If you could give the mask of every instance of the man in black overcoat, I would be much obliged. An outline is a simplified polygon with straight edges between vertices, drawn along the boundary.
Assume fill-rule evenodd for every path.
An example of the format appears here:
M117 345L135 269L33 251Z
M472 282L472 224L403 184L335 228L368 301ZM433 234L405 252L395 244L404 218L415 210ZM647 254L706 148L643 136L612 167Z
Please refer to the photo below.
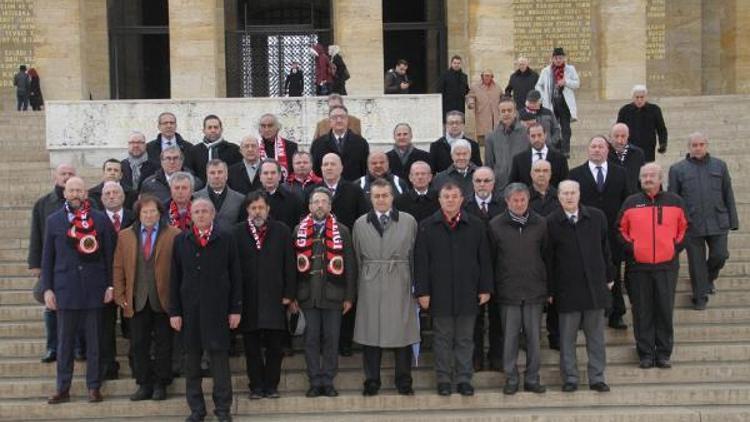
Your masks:
M551 166L551 185L556 188L560 181L565 180L568 176L568 167L567 160L563 154L545 144L546 135L543 126L537 122L532 122L528 127L528 136L530 145L529 149L514 156L512 161L509 179L509 183L517 182L526 184L528 188L532 186L531 172L532 164L540 160L545 160L549 162Z
M642 149L629 142L629 127L623 123L617 123L611 127L610 136L610 149L608 159L611 163L621 166L626 169L630 191L634 193L640 190L639 173L642 166L646 163L644 153Z
M322 177L321 169L323 157L329 153L334 153L339 155L343 164L343 179L353 181L365 175L367 171L367 158L370 152L369 144L363 137L351 131L348 127L348 110L343 106L332 106L329 111L329 118L331 130L326 134L314 140L310 148L313 159L313 169L316 174Z
M367 212L370 206L361 188L350 181L344 180L342 177L343 165L340 156L334 153L328 153L323 158L321 167L322 175L322 182L318 184L308 186L305 191L305 195L308 200L312 192L319 187L326 187L331 193L333 198L332 207L332 212L340 223L351 229L356 219Z
M437 198L437 194L430 186L432 179L432 172L429 164L424 161L417 161L412 164L409 176L409 180L412 187L403 194L395 199L394 204L395 208L410 214L416 219L418 223L434 214L440 208Z

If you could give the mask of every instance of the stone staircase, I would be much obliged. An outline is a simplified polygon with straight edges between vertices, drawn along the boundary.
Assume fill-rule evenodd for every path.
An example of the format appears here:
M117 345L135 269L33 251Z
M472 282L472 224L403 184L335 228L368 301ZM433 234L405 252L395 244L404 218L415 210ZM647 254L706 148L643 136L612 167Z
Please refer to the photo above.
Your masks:
M505 397L500 390L505 377L499 372L480 372L475 375L476 396L467 398L456 395L447 398L436 396L431 352L425 350L414 373L415 397L400 397L393 389L393 363L391 354L384 355L383 389L379 397L362 397L361 355L343 359L336 384L342 396L335 398L304 398L307 385L301 352L285 360L280 388L282 399L253 401L246 399L247 381L244 372L244 358L232 358L236 420L375 421L598 421L638 422L645 421L750 421L750 294L750 228L750 183L745 181L750 174L750 154L742 143L750 127L750 96L725 96L717 97L675 97L654 100L662 106L670 133L669 153L658 158L665 167L683 156L688 133L698 130L708 133L711 151L728 162L733 175L742 229L730 235L731 258L716 284L718 289L705 312L692 311L687 266L682 264L676 302L674 367L670 370L639 370L631 331L607 331L608 379L613 392L601 395L584 389L571 395L559 392L558 355L543 344L542 381L550 387L545 395L523 393ZM119 359L122 367L120 379L104 384L104 403L86 404L82 365L77 362L71 404L48 406L44 398L54 391L55 365L38 363L44 349L43 309L29 295L34 280L28 276L25 262L30 209L35 199L50 189L48 158L44 150L43 113L7 113L0 118L0 276L0 420L135 420L178 421L187 414L184 379L177 379L169 389L171 398L164 402L130 402L127 397L134 389L126 360L127 340L118 339ZM608 131L621 101L601 101L580 103L581 121L574 124L573 167L585 159L585 143L591 135ZM584 343L580 337L578 353L582 380L586 380ZM83 169L82 174L97 175L96 169ZM425 342L428 346L432 339L428 332ZM211 379L203 383L209 392ZM630 313L625 320L632 327Z

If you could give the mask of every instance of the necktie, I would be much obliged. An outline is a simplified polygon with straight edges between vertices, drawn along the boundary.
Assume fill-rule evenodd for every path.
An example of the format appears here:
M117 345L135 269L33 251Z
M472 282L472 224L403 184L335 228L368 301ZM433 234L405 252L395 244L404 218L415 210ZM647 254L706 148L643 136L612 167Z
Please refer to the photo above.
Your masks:
M167 141L166 143L166 147L169 148L171 148L173 145L171 141Z
M487 215L488 211L487 203L486 201L482 201L481 206L481 212L485 215Z
M153 231L153 228L146 228L146 237L143 246L143 254L145 259L149 259L151 255L151 251L152 247L151 243L151 239Z
M537 152L536 154L538 158L536 159L541 160L543 159L542 153L541 152Z
M343 137L337 137L337 147L338 145L339 152L343 152Z
M625 157L625 153L624 151L622 152L616 152L618 159L621 163L624 162Z
M603 170L601 166L596 166L597 173L596 178L596 182L598 191L601 192L604 190L604 184L605 182L604 177Z
M575 225L577 221L576 215L574 214L569 217L570 224Z
M385 214L381 214L383 215L380 215L379 220L382 228L385 229L390 220L390 219L389 215Z
M116 232L119 232L121 228L121 222L119 214L113 214L113 224Z

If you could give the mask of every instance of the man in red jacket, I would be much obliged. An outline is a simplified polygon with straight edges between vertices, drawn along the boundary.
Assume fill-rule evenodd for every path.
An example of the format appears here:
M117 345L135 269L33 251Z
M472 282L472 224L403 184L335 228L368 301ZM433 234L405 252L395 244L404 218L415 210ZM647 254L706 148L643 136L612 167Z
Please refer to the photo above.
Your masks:
M641 368L646 369L656 366L663 369L671 368L670 359L673 347L673 310L679 265L678 257L683 245L688 224L683 201L678 195L660 190L663 178L662 169L657 163L648 163L640 169L641 192L628 197L621 208L618 219L619 239L623 245L627 258L626 268L629 282L629 295L633 309L634 331Z

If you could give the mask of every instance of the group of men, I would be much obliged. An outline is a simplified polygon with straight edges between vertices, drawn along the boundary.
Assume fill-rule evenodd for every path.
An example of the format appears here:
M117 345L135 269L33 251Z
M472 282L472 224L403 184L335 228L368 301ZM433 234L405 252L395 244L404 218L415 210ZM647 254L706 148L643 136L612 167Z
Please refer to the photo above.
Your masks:
M679 251L687 244L696 309L704 309L714 280L726 259L726 232L739 226L726 164L708 154L705 135L690 135L687 158L670 169L669 192L662 191L662 169L628 141L629 125L615 123L609 135L591 138L586 163L569 170L566 157L549 144L549 133L541 119L521 120L512 97L499 101L501 122L487 137L483 164L478 143L465 137L463 112L451 111L445 115L445 134L424 151L413 146L411 127L405 122L394 126L394 147L386 153L372 151L338 96L332 96L325 128L307 152L281 136L278 118L268 113L258 119L258 136L244 136L238 145L223 139L221 118L211 114L203 119L203 140L193 146L178 134L176 116L166 111L158 117L159 136L148 144L140 131L129 135L127 159L104 162L102 183L88 190L73 168L63 164L55 170L55 190L38 201L34 208L28 265L41 277L49 340L44 362L58 361L57 393L48 400L52 404L68 401L74 357L86 358L89 401L101 401L100 382L117 377L114 341L118 308L131 343L130 360L138 388L131 400L165 400L176 367L184 372L191 422L207 415L200 381L207 364L214 379L215 414L222 420L231 420L232 386L228 359L235 333L242 333L251 399L278 398L281 362L289 343L288 316L304 314L304 346L310 397L334 396L339 354L350 357L354 341L362 346L365 397L379 394L382 349L394 349L397 393L412 396L413 345L421 341L418 307L430 314L438 395L473 395L472 373L486 366L506 372L505 394L516 394L521 384L516 362L523 334L527 359L523 390L541 394L546 390L539 376L542 314L546 308L550 347L559 349L563 392L577 390L576 334L582 328L587 338L589 388L606 392L604 325L623 330L622 262L631 303L640 366L669 368L672 349L672 315Z

